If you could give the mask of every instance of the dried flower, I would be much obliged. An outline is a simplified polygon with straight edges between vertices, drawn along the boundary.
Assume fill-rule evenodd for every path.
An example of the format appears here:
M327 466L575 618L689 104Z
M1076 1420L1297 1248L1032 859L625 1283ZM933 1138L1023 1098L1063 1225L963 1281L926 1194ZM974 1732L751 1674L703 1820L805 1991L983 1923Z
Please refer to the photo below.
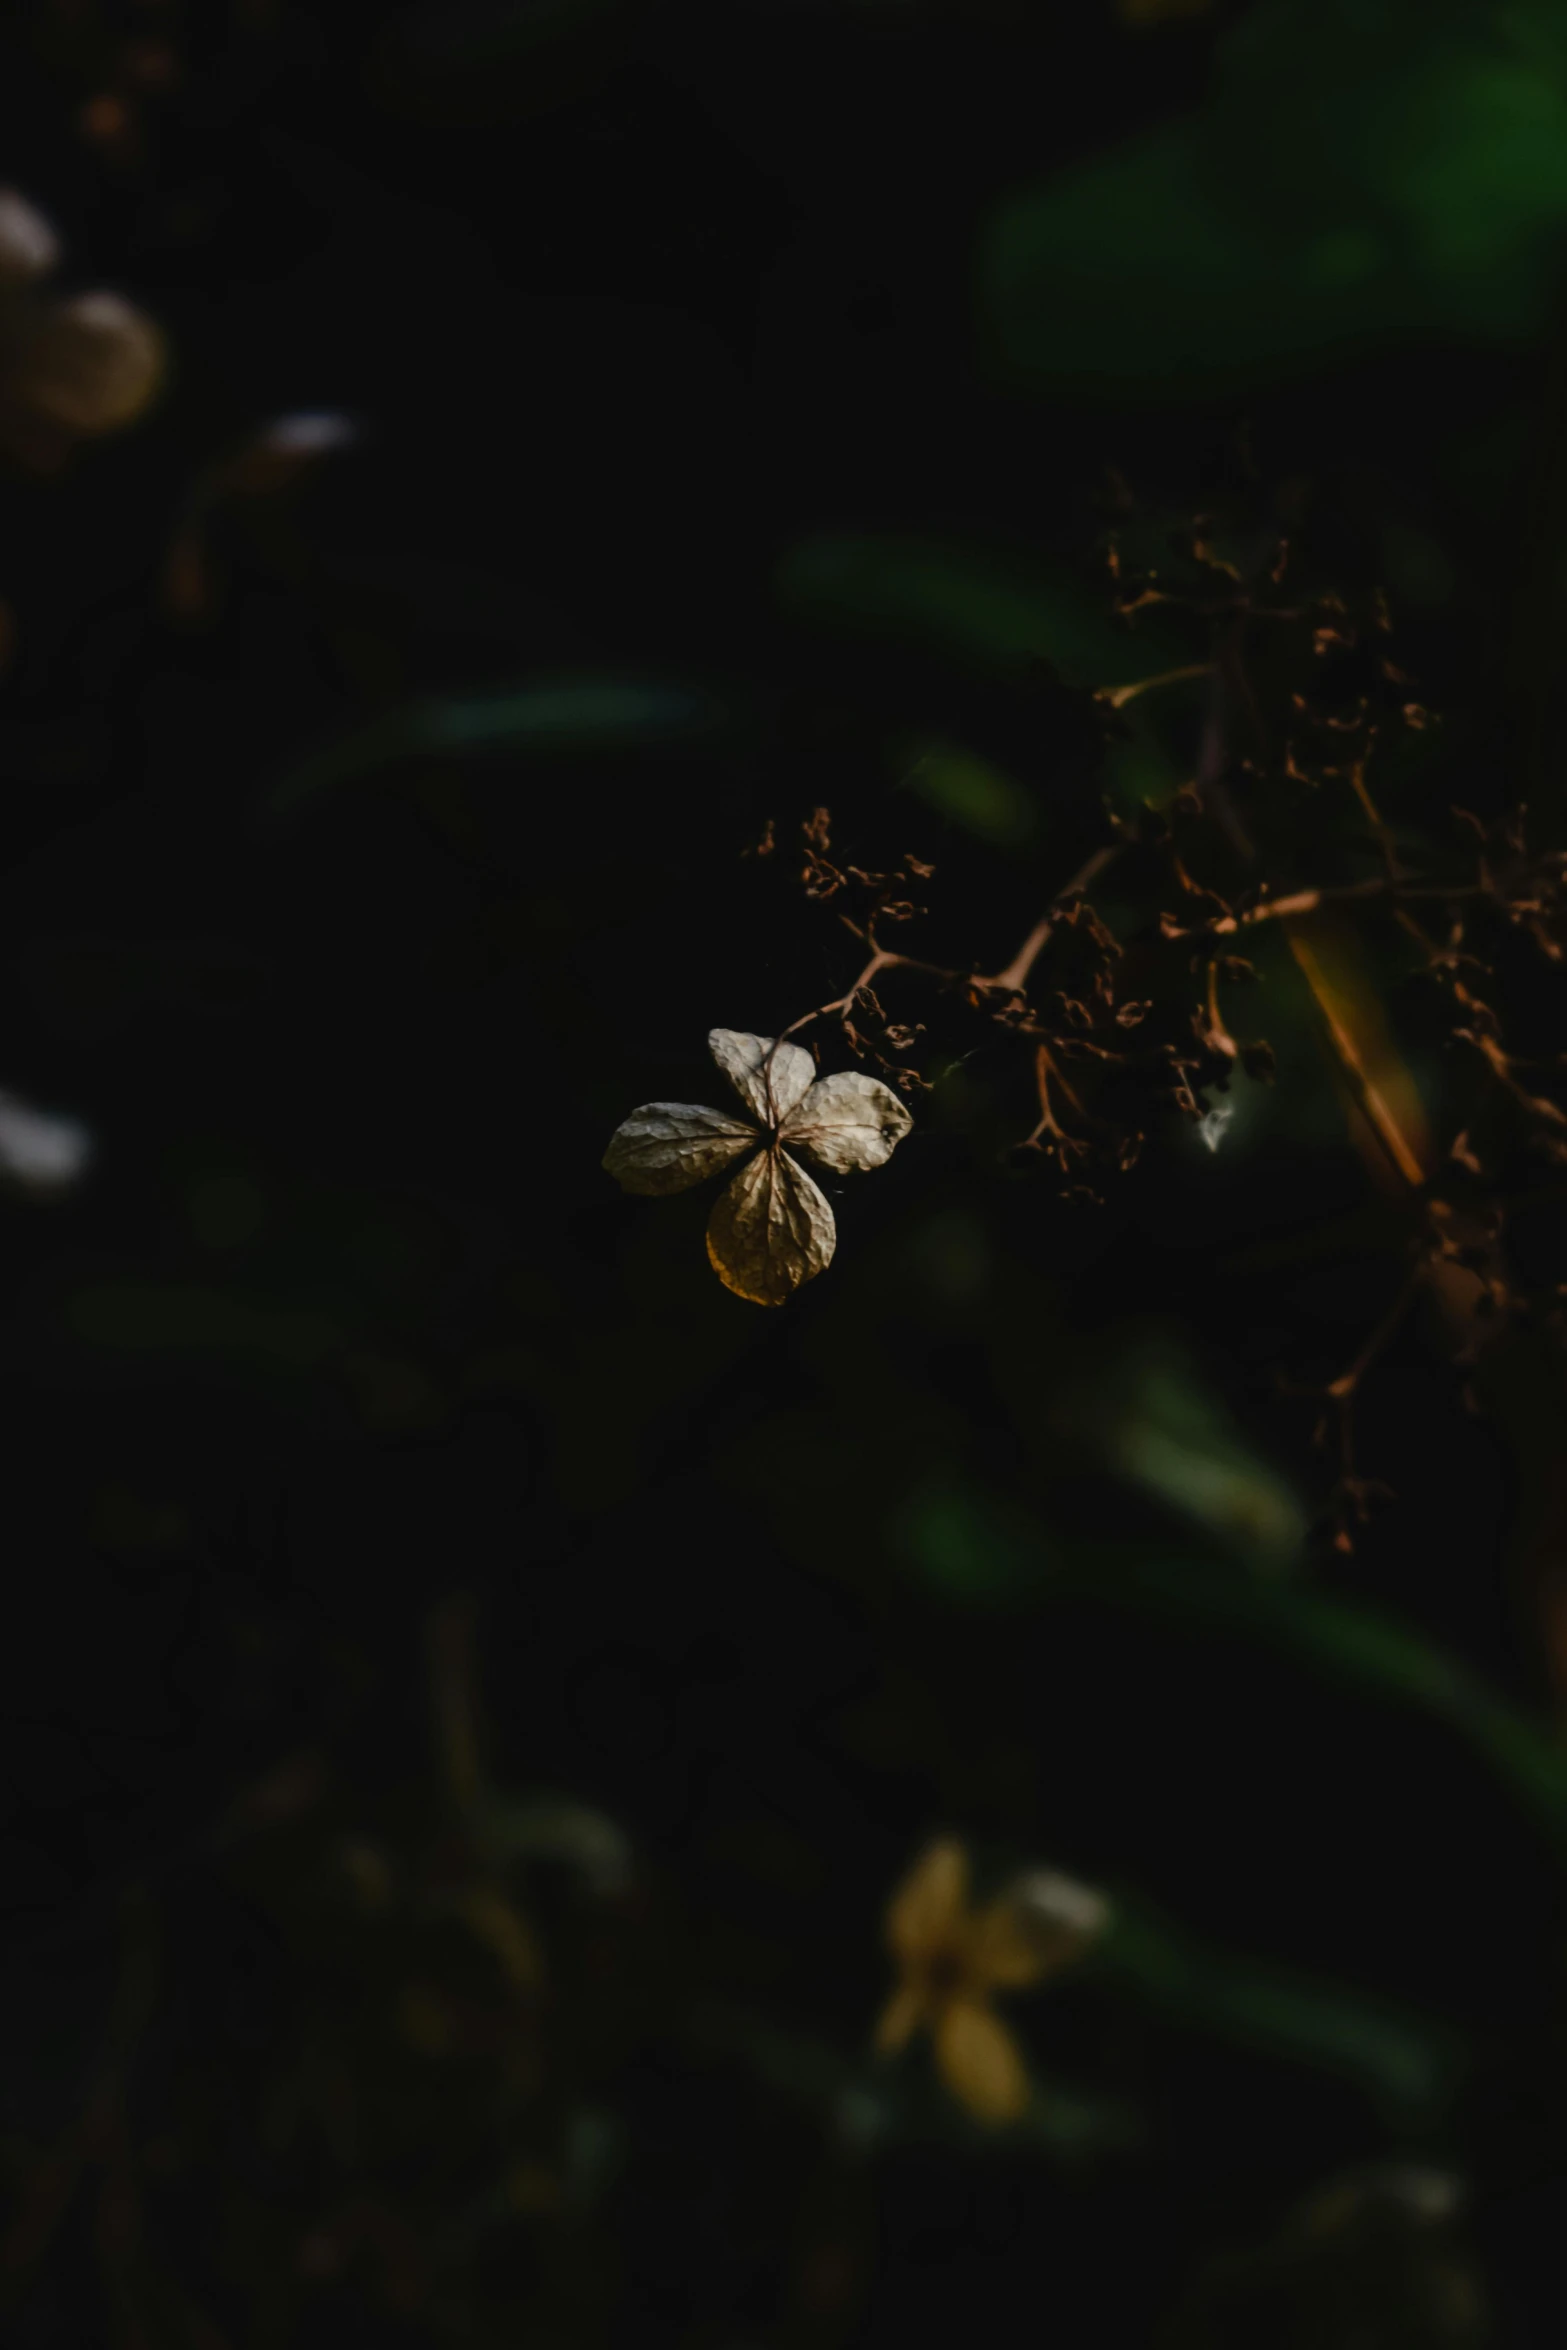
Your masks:
M1053 1872L1036 1871L978 1913L968 1907L968 1861L963 1846L954 1839L940 1839L928 1848L895 1894L887 1911L887 1941L899 1968L899 1981L877 2027L876 2047L888 2055L902 2049L918 2029L930 2030L939 2072L951 2093L980 2120L1000 2123L1025 2112L1032 2093L1025 2059L1009 2029L990 2007L993 1991L1036 1984L1081 1954L1108 1921L1108 1907L1099 1895Z
M783 1144L798 1147L831 1173L845 1173L884 1165L913 1122L887 1085L856 1071L815 1079L812 1057L798 1045L716 1028L707 1040L714 1059L750 1113L749 1120L699 1105L656 1102L640 1107L616 1130L602 1164L630 1193L661 1194L683 1190L745 1158L746 1162L715 1205L708 1227L708 1256L727 1287L753 1302L776 1306L831 1262L836 1237L832 1207Z

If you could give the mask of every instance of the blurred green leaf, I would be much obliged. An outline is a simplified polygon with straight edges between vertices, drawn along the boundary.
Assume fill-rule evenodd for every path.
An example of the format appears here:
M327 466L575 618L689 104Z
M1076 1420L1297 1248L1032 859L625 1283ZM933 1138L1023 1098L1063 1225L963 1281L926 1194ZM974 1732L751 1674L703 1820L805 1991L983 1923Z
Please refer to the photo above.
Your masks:
M845 2054L822 2039L781 2028L748 2011L713 2005L691 2012L686 2026L699 2045L737 2061L778 2096L830 2112L840 2135L860 2145L946 2141L974 2149L997 2138L996 2127L972 2120L917 2060L893 2066ZM1057 2159L1083 2159L1137 2145L1147 2136L1141 2116L1121 2100L1092 2097L1040 2080L1030 2107L1004 2134L1011 2144L1031 2144Z
M122 1283L81 1290L67 1301L64 1318L74 1336L105 1352L144 1357L203 1357L242 1376L256 1375L276 1393L276 1382L294 1386L304 1375L326 1372L351 1401L361 1422L369 1429L396 1433L444 1426L449 1406L425 1370L402 1355L368 1345L339 1319L314 1307L172 1283Z
M1436 2108L1450 2092L1464 2060L1460 2042L1437 2022L1407 2015L1363 1995L1206 1948L1139 1903L1117 1898L1110 1929L1085 1964L1157 2008L1171 2012L1190 2024L1270 2054L1307 2063L1357 2082L1387 2108L1406 2114Z
M1469 1742L1552 1837L1567 1847L1567 1756L1544 1728L1536 1724L1452 1657L1407 1625L1299 1584L1267 1583L1204 1563L1125 1559L1109 1563L1083 1562L1040 1587L1158 1612L1207 1630L1227 1630L1265 1640L1328 1673L1378 1695L1413 1705L1447 1723Z
M1537 36L1556 8L1469 11L1391 4L1369 10L1354 0L1275 0L1243 17L1223 45L1215 98L1204 115L1163 127L1009 202L990 227L982 258L984 301L1004 354L1027 372L1060 384L1140 399L1202 393L1364 351L1446 337L1503 343L1541 327L1549 314L1567 235L1567 108L1556 54Z
M904 777L905 787L947 820L987 843L1001 847L1017 847L1031 838L1038 828L1039 808L1030 794L1012 777L963 745L932 739L911 745Z
M1226 1410L1182 1352L1164 1341L1147 1341L1118 1356L1108 1380L1072 1398L1073 1425L1101 1450L1111 1468L1219 1542L1250 1566L1274 1570L1289 1566L1303 1554L1308 1531L1307 1515L1297 1495L1244 1439Z
M927 1588L962 1605L1026 1605L1049 1573L1048 1554L1037 1526L983 1488L941 1473L915 1488L894 1517L888 1535L895 1554Z
M293 1368L311 1367L345 1348L348 1342L338 1322L315 1309L246 1298L192 1286L126 1283L83 1290L70 1300L67 1311L71 1329L94 1345L129 1352L184 1352L225 1354Z
M1184 656L1165 626L1134 628L1115 613L1109 583L1098 593L1064 569L1027 562L1012 553L918 538L825 533L803 540L786 555L777 577L784 608L804 619L926 645L963 664L1020 672L1048 663L1068 685L1095 688L1140 683L1163 672Z
M541 682L517 689L417 703L389 713L352 732L298 767L277 786L269 803L273 812L283 811L325 788L360 778L403 759L491 751L555 754L657 747L710 735L722 728L729 713L713 698L684 687L606 678Z
M1141 707L1129 718L1121 720L1124 730L1108 746L1105 765L1106 798L1120 815L1135 817L1145 808L1164 809L1191 779L1190 767L1173 756L1151 714Z
M486 1850L502 1861L550 1861L569 1867L597 1891L607 1894L623 1890L632 1873L632 1849L625 1832L603 1812L571 1796L540 1793L529 1796L497 1794L483 1796L473 1828Z
M1331 1677L1435 1716L1464 1738L1567 1855L1567 1756L1546 1731L1414 1628L1298 1583L1265 1579L1201 1559L1175 1561L1135 1555L1074 1557L1052 1547L1035 1522L976 1487L947 1476L916 1489L890 1523L888 1541L893 1554L927 1589L959 1605L1018 1610L1067 1599L1153 1612L1200 1630L1262 1640Z

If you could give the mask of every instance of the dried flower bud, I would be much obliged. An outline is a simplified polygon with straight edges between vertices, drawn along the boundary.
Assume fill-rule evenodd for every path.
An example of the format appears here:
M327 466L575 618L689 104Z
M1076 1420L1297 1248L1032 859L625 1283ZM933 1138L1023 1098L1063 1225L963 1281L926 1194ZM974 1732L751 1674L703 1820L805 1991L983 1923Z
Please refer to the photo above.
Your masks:
M17 190L0 188L0 288L26 284L46 276L58 266L62 249L58 236L50 221Z
M165 340L153 322L122 297L107 291L91 291L60 303L46 315L20 355L10 394L44 422L74 436L86 437L114 431L132 423L149 405L162 383L166 362Z

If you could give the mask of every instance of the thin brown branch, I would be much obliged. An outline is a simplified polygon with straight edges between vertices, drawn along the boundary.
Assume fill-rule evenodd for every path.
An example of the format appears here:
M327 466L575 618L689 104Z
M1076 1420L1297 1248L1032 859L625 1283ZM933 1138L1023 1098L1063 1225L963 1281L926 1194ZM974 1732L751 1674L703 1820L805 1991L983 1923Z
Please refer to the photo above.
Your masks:
M1325 1404L1331 1409L1337 1438L1338 1472L1334 1496L1339 1523L1334 1535L1334 1547L1345 1554L1353 1549L1350 1522L1365 1523L1372 1502L1384 1490L1367 1483L1358 1473L1355 1449L1355 1408L1363 1382L1393 1340L1431 1274L1431 1260L1423 1254L1416 1259L1387 1312L1374 1327L1348 1367L1321 1391ZM1318 1442L1327 1436L1326 1417L1318 1427Z
M1303 917L1326 908L1381 899L1412 902L1456 903L1488 894L1483 884L1412 884L1383 875L1354 884L1300 890L1281 897L1264 899L1251 907L1191 926L1167 928L1162 935L1168 940L1230 936L1268 922Z
M1206 677L1212 673L1213 663L1204 662L1180 667L1131 683L1115 687L1098 689L1095 698L1112 709L1119 710L1146 693L1174 683Z
M782 1029L772 1049L775 1053L778 1044L819 1020L836 1016L845 1020L852 1013L859 999L875 977L884 969L900 968L913 970L949 982L961 980L964 973L890 950L876 949L844 994L808 1011Z
M1391 891L1398 892L1402 879L1392 834L1371 796L1365 777L1365 760L1361 759L1354 762L1350 770L1350 782L1356 798L1374 833L1384 860L1388 885Z
M1022 993L1032 969L1050 938L1063 909L1072 899L1084 893L1120 853L1120 843L1110 843L1096 849L1056 898L1025 939L1010 963L989 978L976 978L972 984L985 989L1008 993Z
M1336 1010L1330 985L1315 952L1297 928L1291 927L1287 934L1289 946L1309 985L1334 1053L1356 1103L1397 1176L1415 1192L1423 1189L1427 1172L1403 1132L1387 1100L1367 1068L1356 1042Z
M1035 1076L1040 1115L1035 1126L1022 1145L1024 1149L1053 1149L1063 1167L1069 1157L1081 1156L1085 1145L1063 1128L1056 1114L1051 1093L1052 1081L1079 1116L1086 1116L1084 1106L1051 1054L1048 1044L1040 1041L1035 1051Z
M1388 1311L1374 1327L1350 1365L1326 1387L1325 1394L1335 1405L1346 1406L1352 1403L1366 1377L1393 1339L1430 1275L1429 1261L1423 1256L1415 1262Z

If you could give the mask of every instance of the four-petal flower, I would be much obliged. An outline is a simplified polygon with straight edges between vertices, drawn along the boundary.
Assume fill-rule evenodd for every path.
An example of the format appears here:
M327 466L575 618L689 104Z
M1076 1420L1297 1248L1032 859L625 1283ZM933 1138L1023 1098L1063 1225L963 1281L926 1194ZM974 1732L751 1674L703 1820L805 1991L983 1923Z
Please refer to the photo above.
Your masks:
M659 1195L684 1189L745 1159L745 1163L715 1205L707 1233L709 1257L728 1288L754 1302L776 1306L830 1263L837 1238L831 1206L790 1150L801 1150L832 1174L880 1167L912 1125L910 1114L887 1085L856 1071L816 1079L811 1054L785 1041L715 1028L707 1039L714 1059L751 1115L746 1119L700 1105L655 1102L636 1109L615 1132L602 1164L630 1192Z
M1016 1880L1006 1893L976 1912L970 1905L968 1855L958 1840L943 1836L925 1851L894 1895L886 1914L887 1937L899 1978L877 2028L876 2045L884 2056L900 2052L919 2029L931 2033L938 2072L952 2094L979 2120L993 2124L1015 2120L1027 2109L1033 2092L1023 2051L990 2002L995 1991L1039 1984L1083 1953L1105 1928L1110 1913L1102 1895L1054 1871L1035 1870Z

